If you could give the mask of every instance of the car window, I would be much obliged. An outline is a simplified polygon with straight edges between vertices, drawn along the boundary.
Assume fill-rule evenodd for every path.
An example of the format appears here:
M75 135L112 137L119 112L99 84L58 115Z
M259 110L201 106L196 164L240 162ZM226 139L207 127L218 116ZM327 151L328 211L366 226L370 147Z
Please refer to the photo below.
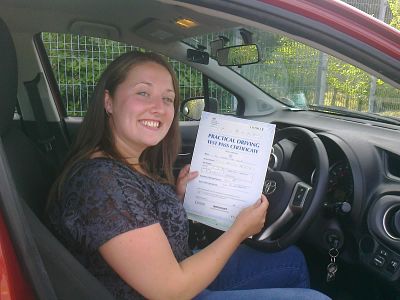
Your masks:
M134 50L146 51L145 49L139 48L134 46L111 40L79 35L51 33L47 32L40 35L48 57L61 94L62 100L68 116L73 117L81 117L85 115L91 95L101 74L108 64L117 57L126 52ZM180 93L181 101L191 98L197 97L201 98L204 97L202 73L194 68L181 62L168 58L176 73L179 81ZM236 110L237 104L236 98L228 91L213 81L209 80L208 87L208 91L209 97L217 99L218 103L217 113L226 114L234 114ZM187 120L182 114L181 119Z
M223 38L224 48L248 43L244 37L251 37L251 43L256 43L259 47L261 58L260 62L236 67L229 67L234 71L244 77L273 98L291 107L304 109L331 108L349 110L355 112L372 113L390 117L400 118L400 90L355 66L281 34L249 27L243 27L225 31L220 31L186 39L185 42L193 46L200 45L205 48L209 53L213 52L210 42ZM240 33L247 32L245 36Z

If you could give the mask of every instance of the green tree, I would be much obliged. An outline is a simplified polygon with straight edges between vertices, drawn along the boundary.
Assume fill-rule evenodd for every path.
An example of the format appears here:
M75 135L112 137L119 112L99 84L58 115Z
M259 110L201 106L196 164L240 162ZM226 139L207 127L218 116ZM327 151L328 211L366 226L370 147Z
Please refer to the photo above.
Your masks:
M399 30L400 30L400 1L398 0L388 0L388 3L392 13L392 21L391 19L390 25Z

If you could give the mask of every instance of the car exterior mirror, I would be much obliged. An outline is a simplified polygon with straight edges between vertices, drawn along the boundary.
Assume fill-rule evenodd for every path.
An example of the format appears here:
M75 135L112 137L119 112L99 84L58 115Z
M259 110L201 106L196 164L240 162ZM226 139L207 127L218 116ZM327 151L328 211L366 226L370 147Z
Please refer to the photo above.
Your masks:
M241 45L222 48L216 51L216 59L219 65L224 66L239 66L257 63L260 61L260 55L258 46L255 44L248 44L246 45Z
M199 96L201 97L195 97L184 100L181 104L180 110L182 114L186 119L193 120L197 121L200 120L202 112L203 111L205 110L205 100L203 96ZM218 107L218 100L214 98L209 98L209 102L208 109L207 111L215 113L217 113Z

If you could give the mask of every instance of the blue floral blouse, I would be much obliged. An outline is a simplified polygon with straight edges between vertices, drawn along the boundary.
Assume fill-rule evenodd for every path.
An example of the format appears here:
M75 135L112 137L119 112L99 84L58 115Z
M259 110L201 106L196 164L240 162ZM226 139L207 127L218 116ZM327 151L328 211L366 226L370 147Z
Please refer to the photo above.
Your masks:
M182 204L177 198L174 188L170 185L160 183L138 173L122 163L112 159L104 158L97 158L79 162L72 170L64 184L61 199L53 202L49 209L49 217L52 229L58 237L77 259L96 277L106 286L117 299L144 299L141 295L125 283L107 264L102 258L98 251L99 247L112 238L127 231L157 223L161 225L168 239L176 259L181 261L192 254L188 244L189 227L187 217Z

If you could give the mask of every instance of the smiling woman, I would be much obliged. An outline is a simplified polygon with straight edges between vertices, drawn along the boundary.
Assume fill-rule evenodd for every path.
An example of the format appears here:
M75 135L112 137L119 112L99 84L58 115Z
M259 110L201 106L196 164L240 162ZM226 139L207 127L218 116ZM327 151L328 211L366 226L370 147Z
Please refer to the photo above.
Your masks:
M162 66L158 64L150 62L145 62L133 68L126 76L123 83L119 84L114 91L105 90L104 106L109 119L112 136L116 148L120 152L122 157L127 157L128 163L137 165L142 152L148 147L157 145L165 136L170 128L175 115L174 108L175 95L173 82L170 73ZM102 153L94 153L97 156Z
M177 110L180 101L176 97L176 79L171 69L160 56L150 53L133 52L124 54L111 63L102 75L94 93L94 97L63 171L53 187L49 197L48 214L54 232L70 251L119 299L139 299L146 298L179 299L183 298L218 299L227 295L210 291L230 291L231 297L251 297L258 299L267 295L285 298L293 294L293 290L267 288L297 288L296 293L306 299L328 299L323 295L308 289L309 281L303 256L296 247L291 247L270 257L264 253L242 247L235 251L244 239L259 232L264 225L268 201L263 194L257 203L243 210L231 228L217 240L198 253L192 255L188 242L188 221L181 202L188 181L197 176L197 172L190 173L187 166L178 175L175 189L174 182L168 181L168 176L172 176L171 153L167 146L178 141L177 126ZM236 264L263 263L258 271L255 267L242 270L240 274L230 272L229 258ZM103 123L93 122L95 114L102 114ZM150 160L147 154L155 151L158 155ZM99 132L97 140L93 140L92 131ZM272 280L266 280L278 271L281 273ZM231 292L237 288L239 283L241 291ZM287 262L292 266L288 271ZM157 289L152 288L157 281ZM226 285L226 281L235 283ZM208 285L211 290L205 290Z
M158 55L150 53L131 52L119 57L103 74L94 92L92 104L83 122L66 164L62 178L68 173L70 168L78 161L92 157L113 157L127 164L135 165L150 177L159 178L159 169L165 170L161 176L167 179L169 183L174 183L173 173L168 172L179 150L178 127L178 117L179 99L175 99L175 92L178 86L174 73L168 64ZM56 185L54 192L59 193L61 187ZM161 151L163 156L159 157Z

